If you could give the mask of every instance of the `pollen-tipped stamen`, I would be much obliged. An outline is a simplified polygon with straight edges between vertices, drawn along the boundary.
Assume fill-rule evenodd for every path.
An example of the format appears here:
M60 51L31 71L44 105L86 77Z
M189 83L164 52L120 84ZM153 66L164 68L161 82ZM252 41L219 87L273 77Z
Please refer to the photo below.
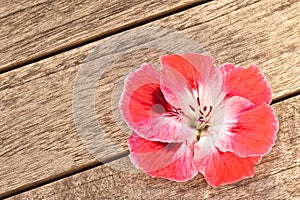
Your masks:
M211 125L209 121L210 121L211 117L211 115L210 117L213 108L212 106L208 106L204 105L202 108L199 104L199 116L195 123L195 126L198 130L199 131L206 129ZM197 103L200 104L200 101L198 96L197 99Z

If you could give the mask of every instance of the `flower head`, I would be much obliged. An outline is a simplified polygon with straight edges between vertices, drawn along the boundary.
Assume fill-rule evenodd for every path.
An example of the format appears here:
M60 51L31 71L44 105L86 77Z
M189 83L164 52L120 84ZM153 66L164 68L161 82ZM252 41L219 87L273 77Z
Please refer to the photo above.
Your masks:
M275 142L278 126L278 122L273 110L269 105L271 101L271 90L261 70L253 64L248 69L230 64L225 64L218 68L214 66L214 61L213 57L197 54L187 53L182 55L168 55L161 57L161 72L157 71L148 64L144 64L137 70L129 74L125 82L125 87L120 102L120 108L123 116L128 125L134 130L128 141L130 152L130 158L134 165L150 175L177 181L185 181L191 179L199 172L203 174L208 183L214 187L224 184L235 182L254 175L253 169L254 165L260 162L262 156L268 153Z

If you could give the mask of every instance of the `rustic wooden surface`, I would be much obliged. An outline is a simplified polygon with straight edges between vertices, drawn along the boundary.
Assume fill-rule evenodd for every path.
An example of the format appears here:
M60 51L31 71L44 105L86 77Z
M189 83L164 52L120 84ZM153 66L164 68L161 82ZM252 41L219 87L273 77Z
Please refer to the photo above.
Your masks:
M84 58L97 47L115 36L84 45L37 62L0 75L0 110L1 115L0 126L0 164L0 196L10 195L82 170L95 165L99 163L84 146L76 131L73 117L72 100L74 81L81 64L85 64ZM200 43L206 51L217 59L217 64L228 62L247 66L253 63L258 64L264 72L273 90L273 100L279 101L299 93L300 89L300 78L299 74L300 60L300 30L299 19L300 1L249 1L219 0L201 5L142 26L146 28L151 26L171 28L183 32ZM143 62L157 63L158 56L165 52L154 50L141 50L122 57L110 66L99 83L96 96L96 113L101 128L110 140L108 144L100 141L99 145L103 147L99 154L100 158L113 160L127 151L126 140L129 133L120 129L117 123L123 121L119 117L111 114L117 112L111 101L112 95L120 95L120 84L127 73ZM54 34L52 39L43 42L32 49L36 52L43 51L48 52L52 48L61 45L61 49L75 41L67 37L84 38L92 37L93 33L79 27L98 27L100 22L90 20L91 11L89 7L86 12L87 21L74 20L75 26L65 22L59 25L59 30L67 30L67 32ZM282 178L280 184L285 184L284 180L298 170L299 161L299 154L292 153L300 146L291 139L291 146L285 151L295 156L290 158L289 162L298 162L293 168L288 168L281 174L280 170L261 179L266 182ZM190 195L186 191L189 184L197 190L195 182L177 186L177 195ZM275 157L272 153L267 165L262 165L260 173L262 177L268 173L263 172L276 161ZM11 49L7 49L3 55L10 59L15 55L19 56L13 44ZM152 183L154 193L167 182L159 180ZM32 35L22 39L30 45L40 41L33 40ZM25 54L20 53L20 59L32 59L26 51L21 50ZM28 3L24 3L20 10L32 9ZM131 19L130 12L122 11L117 15L124 15ZM120 176L135 181L134 176L118 174ZM29 34L41 35L44 39L43 32L34 31ZM219 195L217 191L212 190L207 197L214 195ZM140 45L151 42L151 38L143 40ZM144 184L144 188L136 189L141 193L148 189ZM116 21L117 26L121 26L124 18ZM249 187L247 181L238 187ZM274 189L281 187L274 184L268 186ZM46 5L42 1L38 1L37 6ZM126 182L122 181L118 187L122 188ZM265 193L269 190L266 185L263 189ZM20 48L31 49L22 44ZM150 178L141 178L147 183ZM0 20L7 14L0 14ZM291 130L286 129L288 134L292 134ZM110 171L112 175L120 172ZM297 100L287 104L296 104ZM114 162L123 162L124 158ZM258 187L255 182L249 184ZM113 50L107 54L114 54ZM181 186L183 193L179 193ZM293 181L286 184L295 184ZM83 114L90 116L82 110ZM102 180L107 183L107 178ZM166 10L169 4L165 4ZM204 180L200 177L196 180ZM115 146L119 147L116 152ZM175 187L172 182L171 187Z
M153 178L134 169L128 157L125 157L107 164L81 173L52 183L16 196L10 199L26 199L30 198L39 199L142 199L240 199L300 199L300 124L298 123L300 119L300 96L295 97L278 103L272 106L275 110L279 120L280 128L276 142L276 144L268 155L264 157L260 164L255 167L255 177L251 179L246 179L237 183L220 187L217 189L210 187L205 181L203 175L197 175L193 180L183 183L179 183L157 178Z
M153 0L149 1L133 0L69 0L71 1L57 0L20 1L0 0L0 71L22 65L36 59L42 58L49 54L54 54L64 49L73 47L107 35L112 34L129 27L140 24L148 20L155 19L159 17L183 8L203 2L203 0Z

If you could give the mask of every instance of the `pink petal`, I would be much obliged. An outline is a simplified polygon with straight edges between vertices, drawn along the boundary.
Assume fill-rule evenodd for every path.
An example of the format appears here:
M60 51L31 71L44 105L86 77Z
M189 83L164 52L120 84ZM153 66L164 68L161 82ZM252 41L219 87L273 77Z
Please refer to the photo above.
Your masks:
M223 129L220 132L219 138L217 143L217 147L222 151L229 151L233 152L242 157L257 156L262 156L266 154L270 151L272 147L275 143L276 138L276 134L278 130L278 122L275 114L272 108L264 103L256 107L249 101L241 97L236 97L231 98L226 101L225 106L225 117Z
M194 151L198 153L195 153L194 158L197 160L199 160L205 157L215 149L215 147L219 137L219 132L218 128L215 127L217 126L211 126L206 130L202 130L200 140L194 144Z
M154 177L158 177L178 181L186 181L194 177L198 172L193 161L193 156L192 151L190 148L191 144L187 146L187 143L164 143L151 141L144 139L140 137L134 132L130 138L129 137L128 143L130 150L130 158L134 165L139 168L146 173Z
M231 152L221 152L218 148L214 148L206 157L200 160L195 160L196 167L204 176L206 180L211 186L216 187L220 186L220 185L232 183L241 180L245 178L252 177L254 176L254 172L253 168L255 164L259 163L262 157L250 157L242 158ZM195 155L200 153L195 150Z
M228 129L231 123L235 123L238 121L235 118L240 112L248 110L254 107L254 104L247 100L241 97L235 96L226 101L225 105L220 105L218 110L213 113L211 122L213 124L206 129L201 131L201 136L199 141L195 145L195 150L197 147L197 151L201 153L195 155L195 159L199 160L203 158L215 148L217 144L222 138L224 134L220 134Z
M213 57L205 55L192 53L186 53L181 56L184 58L194 66L204 79L204 85L207 89L207 91L203 91L202 94L206 96L208 92L213 98L214 103L213 101L214 106L218 105L223 99L225 94L223 93L222 82L222 74L220 70L213 65L215 61ZM202 99L204 98L203 96Z
M192 89L186 79L179 73L173 69L165 66L162 70L161 81L161 89L168 102L170 102L174 107L182 109L185 114L185 115L189 116L191 121L194 121L196 117L196 113L192 110L191 110L189 106L193 106L195 109L195 101L191 91L192 91Z
M176 71L182 76L186 79L192 89L197 89L199 86L199 84L203 83L203 75L201 71L200 71L188 61L186 59L179 55L173 54L175 55L170 55L162 56L161 58L162 70L165 66L168 67L169 67Z
M213 57L196 54L187 53L182 55L170 55L161 57L162 70L161 83L161 88L164 95L168 102L175 107L180 107L188 116L192 116L193 114L189 108L189 106L197 107L196 98L199 97L201 102L211 106L215 106L219 104L223 99L225 95L222 89L222 75L220 71L213 64L214 60Z
M271 89L267 82L265 77L262 72L256 65L252 65L246 69L242 67L236 66L232 64L225 64L220 67L220 69L223 75L223 82L225 89L227 98L234 96L240 96L245 98L253 102L254 104L259 105L263 103L270 104L272 97Z
M173 116L165 115L168 112L174 109L165 99L160 89L159 78L159 74L152 66L145 64L135 72L130 73L125 81L125 87L120 102L120 107L122 115L129 126L142 137L150 140L154 140L164 142L179 142L191 137L192 136L197 134L196 131L188 127L180 122L180 119Z
M182 57L178 55L169 55L161 57L162 72L161 79L160 84L161 82L161 88L164 95L168 102L174 106L174 107L183 109L185 112L189 112L191 110L187 107L190 105L194 106L195 105L193 94L192 96L193 89L198 88L199 84L203 81L201 76L194 66Z
M215 61L213 57L207 55L191 53L185 53L181 56L184 58L190 63L197 69L197 71L201 73L203 77L208 77L212 75L212 71L213 73L216 69L217 68L213 65Z

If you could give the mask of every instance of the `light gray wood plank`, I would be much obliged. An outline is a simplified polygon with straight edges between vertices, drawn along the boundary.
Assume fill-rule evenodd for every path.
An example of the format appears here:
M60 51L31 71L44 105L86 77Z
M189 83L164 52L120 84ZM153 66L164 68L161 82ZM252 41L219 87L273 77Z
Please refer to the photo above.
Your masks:
M122 33L66 52L10 72L0 75L0 116L0 142L0 194L6 194L18 191L38 183L43 183L68 172L74 172L84 166L89 166L97 161L85 147L76 130L74 121L73 98L75 79L81 64L89 64L84 60L94 49L115 37L120 38ZM299 55L299 29L297 17L300 6L298 1L291 2L273 1L222 1L212 2L140 27L140 31L151 26L171 28L182 32L202 44L204 49L217 59L217 64L228 62L247 66L253 63L258 64L264 72L273 90L273 99L279 99L299 91L300 77L298 72L300 59ZM99 142L97 146L101 148L97 155L104 160L114 157L127 150L126 142L130 131L124 127L116 106L117 99L120 95L122 81L129 72L144 62L157 63L158 57L166 52L153 49L146 49L133 52L117 59L111 64L98 82L95 107L96 119L99 123L95 126L84 124L90 128L88 132L100 127L109 142L93 139L89 140ZM107 49L103 54L109 57L130 49L128 43L124 42ZM138 37L136 48L142 47L153 42L159 43L160 38L150 38ZM79 112L87 119L95 117L83 107ZM176 46L183 50L185 46ZM115 46L121 49L114 50ZM168 38L167 34L162 38ZM175 40L170 42L177 44ZM86 99L83 95L80 99Z

